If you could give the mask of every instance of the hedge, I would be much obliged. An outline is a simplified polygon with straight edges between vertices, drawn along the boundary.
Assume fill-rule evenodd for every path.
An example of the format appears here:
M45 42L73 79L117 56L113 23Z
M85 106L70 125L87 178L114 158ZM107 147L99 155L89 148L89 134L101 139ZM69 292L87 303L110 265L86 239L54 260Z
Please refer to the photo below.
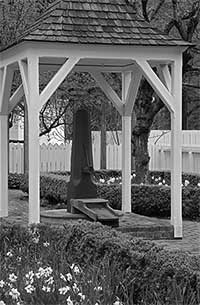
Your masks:
M166 184L170 185L171 181L171 173L168 171L149 171L149 174L147 179L149 184L158 184L160 180L161 182L164 180ZM117 178L121 177L122 174L120 170L109 170L104 169L100 170L96 170L94 173L94 178L97 183L99 179L103 179L106 181L110 179L112 177ZM184 186L185 182L185 181L189 181L189 185L192 187L197 187L198 183L200 183L200 174L186 173L182 173L182 183ZM58 172L54 172L50 173L53 174L65 176L69 176L71 172L67 171L62 171ZM133 170L132 175L132 181L133 185L135 181L135 175L134 177L135 172Z
M99 265L105 258L114 266L117 273L124 275L124 287L128 288L123 293L128 293L130 300L130 304L163 304L167 305L180 304L199 304L200 282L200 258L180 251L172 252L166 250L152 242L139 239L133 239L129 236L97 223L89 223L84 221L79 224L73 225L66 225L65 228L55 228L45 225L39 225L37 228L40 238L38 244L33 247L31 237L26 228L18 227L20 226L7 227L2 225L0 228L0 243L2 246L0 249L1 256L5 255L10 247L20 247L22 252L26 252L26 248L34 250L34 255L30 258L31 260L40 255L40 250L44 241L49 241L50 247L39 260L45 260L49 266L62 266L65 261L79 265L83 268L87 268L91 265ZM141 302L147 292L148 294L148 303ZM179 297L185 300L181 303ZM175 302L176 297L180 302ZM190 303L193 299L194 303ZM177 295L181 292L180 296Z
M170 187L154 185L142 185L132 184L131 188L132 198L131 200L132 204L132 212L146 216L159 217L170 217ZM40 192L41 198L45 198L53 205L60 203L67 204L67 184L69 179L68 176L53 174L43 174L40 178ZM186 219L196 220L200 219L200 187L182 187L183 216ZM111 185L97 183L98 196L108 200L112 208L117 209L121 209L121 184L109 184ZM19 175L19 179L17 179L17 174L10 174L8 180L12 182L9 186L11 188L19 188L25 192L28 192L28 181L27 177L23 175Z

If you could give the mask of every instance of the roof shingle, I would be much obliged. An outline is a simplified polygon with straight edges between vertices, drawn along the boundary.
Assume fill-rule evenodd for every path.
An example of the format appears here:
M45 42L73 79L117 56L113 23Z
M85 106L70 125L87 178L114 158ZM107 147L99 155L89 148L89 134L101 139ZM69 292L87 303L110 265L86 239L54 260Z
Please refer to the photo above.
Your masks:
M132 6L127 5L125 0L60 0L53 3L42 16L19 37L16 43L24 41L41 41L71 43L89 44L136 45L163 46L167 46L188 45L188 43L180 39L175 38L162 33L157 29L142 19L138 18Z

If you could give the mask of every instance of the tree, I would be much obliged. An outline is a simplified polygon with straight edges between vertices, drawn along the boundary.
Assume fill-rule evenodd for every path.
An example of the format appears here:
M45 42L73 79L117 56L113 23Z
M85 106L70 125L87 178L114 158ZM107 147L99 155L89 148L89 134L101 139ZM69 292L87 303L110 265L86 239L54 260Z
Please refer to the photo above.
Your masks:
M163 0L158 1L148 0L135 0L137 1L126 0L132 5L138 4L137 5L138 14L142 16L147 22L152 23L158 27L163 29L165 33L181 37L184 40L191 42L197 38L199 31L200 9L200 0L193 1ZM143 79L141 83L137 98L135 103L134 110L136 117L136 123L132 130L132 137L133 149L132 154L135 158L136 176L136 181L139 183L148 181L147 180L148 167L150 158L148 152L148 139L152 124L155 117L161 109L163 109L164 105L160 99L156 95L150 85ZM183 85L191 74L199 75L200 69L193 66L195 56L193 47L189 47L183 54ZM188 108L187 99L183 98L183 127L186 127Z

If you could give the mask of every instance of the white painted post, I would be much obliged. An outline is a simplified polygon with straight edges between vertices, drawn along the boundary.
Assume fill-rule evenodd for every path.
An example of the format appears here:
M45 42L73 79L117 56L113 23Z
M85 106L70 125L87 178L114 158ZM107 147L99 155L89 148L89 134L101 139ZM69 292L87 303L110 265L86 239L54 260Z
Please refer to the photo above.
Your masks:
M0 217L4 217L8 216L8 106L13 76L13 70L7 66L0 70Z
M4 115L0 114L0 217L7 217L8 215L8 115Z
M29 131L28 129L29 135L29 224L34 223L40 223L40 157L39 134L39 87L38 58L34 56L30 56L28 59L28 81L27 79L28 87L28 104L27 102L28 109Z
M131 116L122 116L122 211L125 212L131 212Z
M126 100L128 92L130 91L131 77L132 76L130 72L126 72L122 73L122 100L124 105L123 109L122 120L122 211L125 212L131 212L131 120L132 106L131 108L129 104L129 111L131 113L126 113ZM131 103L130 99L128 102Z
M182 58L181 54L176 57L178 58L172 63L172 94L174 97L174 113L171 113L171 158L172 162L171 173L171 222L174 227L174 238L182 238L182 189L181 185L182 171L182 149L181 145L182 141Z

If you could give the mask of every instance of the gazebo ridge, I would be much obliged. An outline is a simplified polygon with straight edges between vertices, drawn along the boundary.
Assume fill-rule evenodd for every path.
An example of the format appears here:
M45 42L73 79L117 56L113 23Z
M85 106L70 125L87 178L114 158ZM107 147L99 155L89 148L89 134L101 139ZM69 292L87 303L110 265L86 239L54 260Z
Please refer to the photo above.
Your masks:
M181 128L182 80L182 54L189 44L184 41L168 36L162 33L137 16L132 6L127 5L125 0L116 1L112 0L63 0L54 2L41 17L22 34L17 40L0 51L0 217L6 217L8 213L8 183L7 179L8 167L7 153L8 145L7 133L8 129L7 123L8 115L19 102L22 96L25 95L29 118L29 223L38 223L40 219L39 174L39 111L71 71L82 71L89 72L122 116L122 211L131 212L131 115L141 78L145 77L168 108L171 114L172 138L171 197L171 222L174 227L174 235L177 239L182 237L182 210L181 187ZM122 74L122 99L109 85L101 72L118 72ZM43 90L39 92L39 71L48 71L49 69L57 72ZM11 89L14 70L20 70L22 83L16 91L11 95ZM159 76L154 72L153 67L157 68Z

